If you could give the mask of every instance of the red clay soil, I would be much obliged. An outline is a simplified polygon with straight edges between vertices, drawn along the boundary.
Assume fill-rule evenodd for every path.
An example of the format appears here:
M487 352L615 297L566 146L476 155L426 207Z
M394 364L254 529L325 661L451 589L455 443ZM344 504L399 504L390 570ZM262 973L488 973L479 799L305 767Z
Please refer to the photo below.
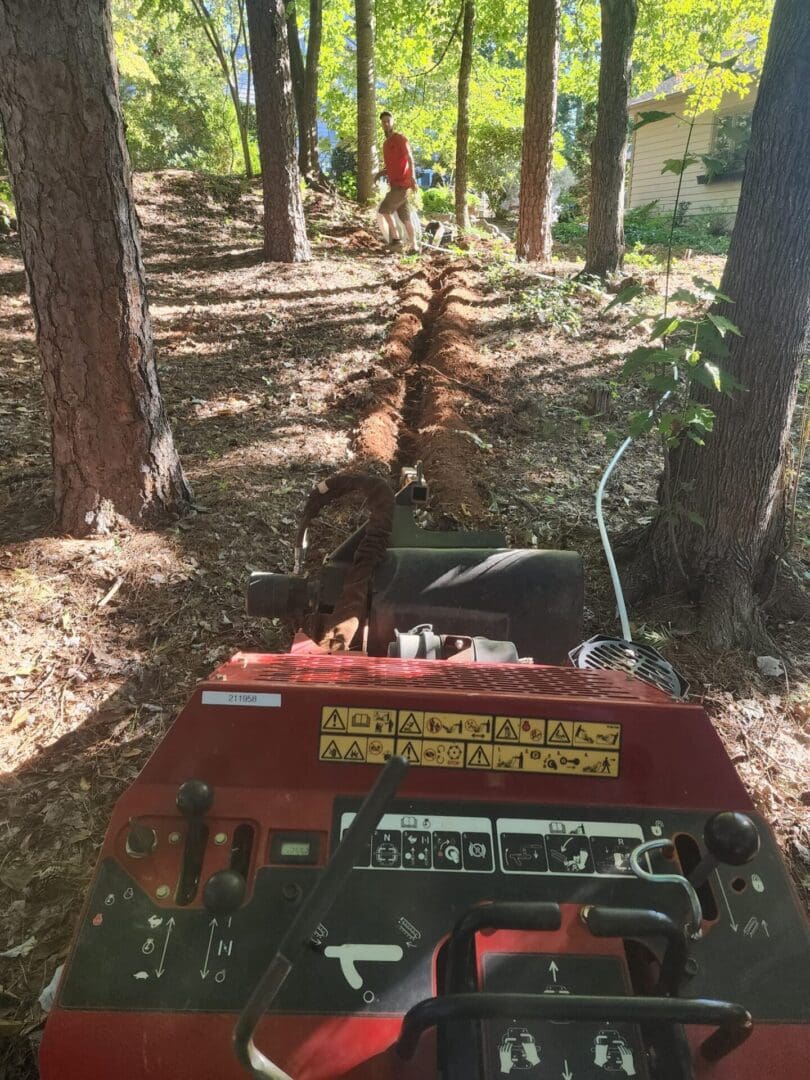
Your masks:
M475 460L480 454L464 412L470 398L470 389L486 378L471 339L476 307L482 304L482 297L471 288L471 276L450 267L440 276L441 287L433 300L437 308L430 343L421 366L423 392L418 417L411 437L427 476L431 478L434 497L444 513L458 519L482 519L487 513L476 479L480 472Z
M371 401L366 414L360 421L354 448L358 463L367 466L378 462L389 469L394 467L398 455L399 435L406 395L406 378L413 361L413 354L427 314L433 291L424 273L420 272L408 281L404 289L402 306L383 350L382 365L375 370L369 386Z
M401 307L385 346L381 365L374 370L365 390L369 403L358 427L355 448L357 463L367 468L380 464L389 470L421 460L443 515L457 519L479 518L487 512L476 483L478 450L464 414L471 391L485 376L470 337L476 308L482 304L482 296L471 287L472 277L451 263L436 273L429 281L423 271L409 279L404 289Z

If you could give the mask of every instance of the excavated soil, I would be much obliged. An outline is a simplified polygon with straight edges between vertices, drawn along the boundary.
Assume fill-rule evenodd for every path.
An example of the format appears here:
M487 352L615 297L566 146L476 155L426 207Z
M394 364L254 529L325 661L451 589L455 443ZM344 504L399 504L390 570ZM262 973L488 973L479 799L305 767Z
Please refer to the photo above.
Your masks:
M425 474L433 479L434 500L449 520L476 519L484 513L484 502L476 483L478 451L464 415L470 390L487 376L472 336L476 310L483 304L483 296L472 288L472 275L456 265L440 258L434 261L432 277L422 270L403 285L401 306L383 351L382 365L368 378L366 392L371 399L359 423L354 445L358 464L366 468L387 467L395 484L399 468L421 460Z

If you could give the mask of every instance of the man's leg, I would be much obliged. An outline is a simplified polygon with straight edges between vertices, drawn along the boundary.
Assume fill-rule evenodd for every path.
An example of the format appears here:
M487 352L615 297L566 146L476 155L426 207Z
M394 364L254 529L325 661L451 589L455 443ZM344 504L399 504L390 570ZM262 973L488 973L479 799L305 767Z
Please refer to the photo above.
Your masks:
M395 216L403 200L403 196L407 196L407 191L403 192L402 189L391 188L380 205L378 211L385 221L389 231L389 236L388 241L389 245L394 244L399 244L400 242Z
M401 241L397 225L396 219L394 215L387 214L385 215L389 230L389 244L399 244Z
M411 211L410 201L406 197L406 201L398 208L398 214L405 228L408 239L409 250L414 251L419 251L419 244L414 227Z

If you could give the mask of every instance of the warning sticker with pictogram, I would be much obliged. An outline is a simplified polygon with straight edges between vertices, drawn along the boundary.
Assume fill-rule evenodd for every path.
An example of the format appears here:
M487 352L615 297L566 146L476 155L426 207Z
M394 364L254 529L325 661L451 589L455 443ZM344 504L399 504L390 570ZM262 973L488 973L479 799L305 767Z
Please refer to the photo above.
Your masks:
M503 771L585 776L597 776L615 778L619 776L619 755L615 752L602 752L566 750L546 747L533 749L526 746L502 745L495 744L493 769Z
M495 716L495 731L494 735L495 741L502 742L519 742L520 738L519 731L522 718L518 717L500 716Z
M552 720L547 722L547 732L546 743L551 746L573 746L573 723L566 721L554 721Z
M422 752L421 765L426 766L453 768L464 768L465 762L465 743L461 741L431 741L425 740L422 745Z
M396 754L403 757L411 764L421 764L422 756L422 741L417 739L398 739L396 745Z
M616 778L620 775L621 725L617 723L395 709L367 706L329 706L322 707L319 738L319 760L326 762L381 764L396 752L414 766Z
M423 734L425 738L445 739L450 738L465 740L492 742L493 719L492 715L470 715L466 714L435 712L426 712L424 714L424 727Z
M383 710L368 708L348 708L348 732L370 735L394 735L396 726L396 710Z
M321 718L321 731L344 732L347 730L347 716L348 710L344 708L327 706L322 709Z
M465 764L467 768L473 768L492 769L493 765L493 749L491 745L485 744L478 744L468 743L466 746L467 755Z
M522 718L519 722L519 740L521 744L536 745L544 745L546 741L546 721L537 719L527 718Z
M319 751L319 760L328 762L365 763L382 763L395 753L395 742L394 738L360 737L322 734L320 738Z
M418 737L422 736L424 725L424 712L417 712L400 710L398 714L398 722L397 731L400 736L405 735Z
M605 723L583 722L574 724L573 737L573 746L578 747L589 747L609 749L619 749L621 741L621 725L617 723Z

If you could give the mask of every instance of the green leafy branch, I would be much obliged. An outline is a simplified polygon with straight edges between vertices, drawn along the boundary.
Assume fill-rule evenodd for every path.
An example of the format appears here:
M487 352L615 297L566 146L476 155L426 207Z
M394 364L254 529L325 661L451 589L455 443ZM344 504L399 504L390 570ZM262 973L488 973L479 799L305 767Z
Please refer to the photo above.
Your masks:
M634 349L626 356L620 377L638 381L663 397L656 408L631 413L628 434L635 437L657 430L668 450L676 447L686 438L702 446L714 423L714 413L710 407L693 397L691 392L694 385L727 395L746 388L722 366L722 361L729 356L728 334L740 336L740 329L730 320L712 309L717 301L733 302L712 283L701 277L693 277L693 289L680 288L671 295L671 301L690 305L685 314L673 315L663 311L656 313L636 313L629 319L628 326L644 326L648 331L648 342ZM632 304L644 291L642 286L632 285L620 291L603 311Z

